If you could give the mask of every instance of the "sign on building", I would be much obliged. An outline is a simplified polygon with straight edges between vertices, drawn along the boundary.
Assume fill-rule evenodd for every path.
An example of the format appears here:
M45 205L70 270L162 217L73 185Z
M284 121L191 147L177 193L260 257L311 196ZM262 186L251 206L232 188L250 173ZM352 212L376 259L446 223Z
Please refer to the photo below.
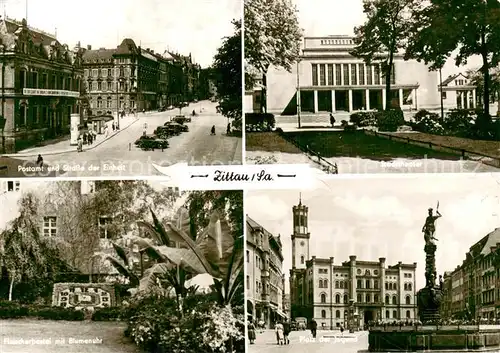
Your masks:
M69 97L78 98L80 95L80 93L75 91L59 90L42 89L38 89L24 88L23 90L23 94L25 95L36 96L48 96Z

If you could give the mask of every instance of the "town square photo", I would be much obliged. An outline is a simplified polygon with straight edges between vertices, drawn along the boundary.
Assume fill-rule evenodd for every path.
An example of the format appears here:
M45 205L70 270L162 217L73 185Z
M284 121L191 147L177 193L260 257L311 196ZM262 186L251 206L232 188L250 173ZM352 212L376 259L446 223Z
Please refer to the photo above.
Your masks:
M362 179L356 178L330 180L313 190L248 191L245 197L246 231L246 296L249 352L295 352L426 351L440 347L455 352L468 348L498 348L498 340L488 337L465 343L464 332L480 336L489 330L498 336L498 259L500 239L500 176L478 173L457 175L451 178L443 174L432 174ZM457 331L457 325L472 325L465 331Z
M469 0L458 5L454 1L392 0L244 0L244 35L246 159L248 163L305 163L313 165L328 174L395 173L427 173L494 172L500 169L500 136L499 101L500 2L496 0Z
M14 353L80 353L84 352L163 353L205 352L210 353L245 353L244 284L243 191L181 191L177 188L157 181L123 180L49 181L45 179L24 178L20 180L1 180L0 200L3 209L0 220L0 351Z
M49 176L123 176L127 177L161 175L153 165L168 166L179 162L193 165L242 164L242 133L241 129L242 93L241 27L242 3L238 0L126 0L88 1L75 12L76 1L49 0L45 1L3 0L0 6L1 118L0 177Z

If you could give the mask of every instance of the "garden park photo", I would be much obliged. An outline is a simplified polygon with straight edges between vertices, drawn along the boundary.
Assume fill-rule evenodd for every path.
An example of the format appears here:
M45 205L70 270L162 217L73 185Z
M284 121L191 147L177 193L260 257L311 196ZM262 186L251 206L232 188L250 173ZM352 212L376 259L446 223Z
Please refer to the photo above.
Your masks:
M5 352L166 352L244 352L243 225L243 193L239 191L205 191L187 192L152 181L4 181L5 190L0 196L7 212L2 217L0 254L2 274L0 282L0 351Z

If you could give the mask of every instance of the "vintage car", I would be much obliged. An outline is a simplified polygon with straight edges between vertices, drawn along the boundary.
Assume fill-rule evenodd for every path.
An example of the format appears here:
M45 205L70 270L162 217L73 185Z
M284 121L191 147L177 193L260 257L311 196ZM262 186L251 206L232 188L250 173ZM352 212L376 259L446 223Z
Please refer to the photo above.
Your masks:
M176 122L180 124L183 124L187 122L191 122L192 120L191 116L179 115L178 115L174 117L173 116L172 121Z
M189 130L188 126L186 125L181 124L174 121L169 121L164 124L164 127L168 127L180 132L188 132Z
M142 135L135 143L135 145L143 150L148 150L163 149L161 150L168 148L169 144L167 140L163 138L159 138L158 136L146 135Z

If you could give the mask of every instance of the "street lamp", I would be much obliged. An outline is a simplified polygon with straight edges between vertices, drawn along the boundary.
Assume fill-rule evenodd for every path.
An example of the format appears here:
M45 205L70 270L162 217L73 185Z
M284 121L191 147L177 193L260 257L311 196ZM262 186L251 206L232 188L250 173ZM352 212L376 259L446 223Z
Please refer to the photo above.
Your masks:
M301 128L301 104L300 85L300 76L299 72L300 62L300 57L297 61L297 89L296 96L297 114L298 124L298 128Z
M439 70L440 82L440 100L441 116L442 121L444 118L444 110L443 93L443 88L442 73L442 69L440 66Z

